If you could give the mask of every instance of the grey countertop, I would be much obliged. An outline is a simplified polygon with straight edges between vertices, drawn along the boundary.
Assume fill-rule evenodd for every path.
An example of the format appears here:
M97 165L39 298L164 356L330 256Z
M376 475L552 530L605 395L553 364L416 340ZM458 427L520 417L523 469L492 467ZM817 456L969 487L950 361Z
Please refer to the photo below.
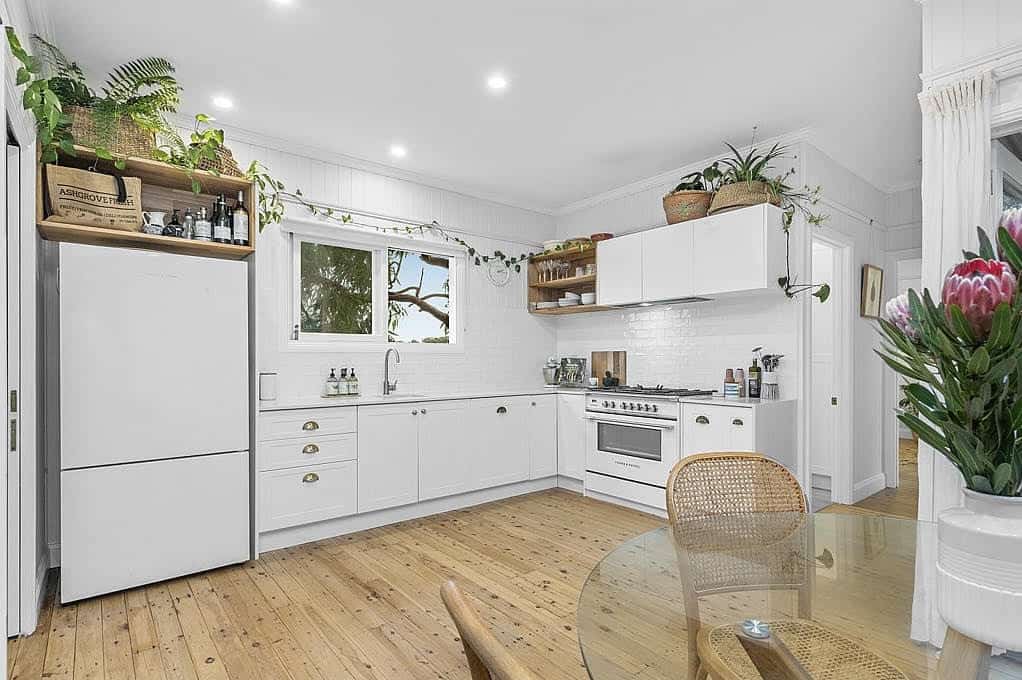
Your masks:
M316 408L323 408L423 402L538 395L562 393L584 394L585 390L580 388L561 387L551 388L539 386L531 389L516 389L458 392L440 392L427 395L398 393L387 397L373 394L369 395L329 397L310 397L288 398L271 401L260 401L257 408L261 411L271 411Z
M426 395L398 393L392 396L369 395L330 397L310 397L288 398L272 401L260 401L258 407L259 411L273 411L299 409L340 407L423 402L538 395L547 394L569 394L584 395L588 389L583 388L561 387L552 388L540 386L532 389L495 389L487 391L443 392ZM776 404L794 400L789 399L777 400L765 400L745 398L735 399L725 399L719 396L679 398L680 403L689 403L747 407Z

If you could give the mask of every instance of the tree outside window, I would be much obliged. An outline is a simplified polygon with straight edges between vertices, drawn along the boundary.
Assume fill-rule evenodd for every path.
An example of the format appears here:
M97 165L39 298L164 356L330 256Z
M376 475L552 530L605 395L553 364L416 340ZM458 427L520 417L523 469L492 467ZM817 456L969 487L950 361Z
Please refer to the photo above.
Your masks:
M450 343L450 282L451 258L427 253L390 248L388 252L388 341L406 343Z

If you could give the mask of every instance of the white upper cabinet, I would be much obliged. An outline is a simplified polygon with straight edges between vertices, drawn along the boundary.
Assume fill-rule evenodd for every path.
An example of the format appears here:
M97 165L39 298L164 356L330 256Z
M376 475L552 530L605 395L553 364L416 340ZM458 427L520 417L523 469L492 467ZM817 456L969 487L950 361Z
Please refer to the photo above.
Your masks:
M657 302L694 296L713 298L760 292L780 292L776 279L784 274L785 244L781 210L772 205L762 204L699 219L640 232L600 242L597 247L597 303L601 305L625 305L643 302Z
M597 305L614 305L634 303L642 301L642 233L635 233L599 242L597 246Z
M712 216L692 222L693 242L692 274L695 295L716 296L762 290L779 291L776 279L784 273L784 256L785 240L782 228L782 212L773 205L763 204Z
M658 301L693 296L693 274L692 270L693 248L693 229L669 226L642 233L641 262L642 298L646 301Z

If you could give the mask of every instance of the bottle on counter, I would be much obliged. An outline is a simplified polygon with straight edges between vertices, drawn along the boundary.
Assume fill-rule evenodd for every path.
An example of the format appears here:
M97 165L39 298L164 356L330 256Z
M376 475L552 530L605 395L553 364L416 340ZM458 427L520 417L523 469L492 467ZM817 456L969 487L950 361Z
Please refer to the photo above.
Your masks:
M199 207L194 224L194 240L207 241L212 241L212 225L205 207Z
M347 368L341 368L339 383L338 394L343 395L349 395L349 386L348 373Z
M186 208L182 222L182 238L189 239L195 239L195 219L191 212L190 208Z
M355 373L354 367L351 367L349 374L349 394L356 396L360 394L360 391L358 379Z
M214 204L214 212L212 224L212 240L217 243L230 244L232 239L228 212L225 197L221 193Z
M340 382L336 374L336 369L332 368L325 382L325 392L326 396L338 396L340 393Z
M738 367L735 372L735 379L738 385L738 397L742 398L746 397L746 393L745 374L744 369Z
M752 364L748 370L748 394L749 398L761 398L762 373L758 363L758 358L754 356L752 360Z
M244 204L244 192L239 190L237 200L237 204L233 211L232 230L233 244L238 245L245 246L249 245L249 216Z

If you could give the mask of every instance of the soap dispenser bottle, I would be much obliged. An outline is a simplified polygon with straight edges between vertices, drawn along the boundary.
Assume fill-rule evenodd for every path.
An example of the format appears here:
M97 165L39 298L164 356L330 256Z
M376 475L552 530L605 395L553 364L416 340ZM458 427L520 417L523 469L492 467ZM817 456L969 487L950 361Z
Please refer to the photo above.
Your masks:
M356 376L354 367L351 367L349 371L349 389L348 393L355 396L359 395L359 382L357 376Z
M338 396L340 393L340 382L336 374L336 369L331 368L329 375L326 380L325 385L325 392L326 396Z

